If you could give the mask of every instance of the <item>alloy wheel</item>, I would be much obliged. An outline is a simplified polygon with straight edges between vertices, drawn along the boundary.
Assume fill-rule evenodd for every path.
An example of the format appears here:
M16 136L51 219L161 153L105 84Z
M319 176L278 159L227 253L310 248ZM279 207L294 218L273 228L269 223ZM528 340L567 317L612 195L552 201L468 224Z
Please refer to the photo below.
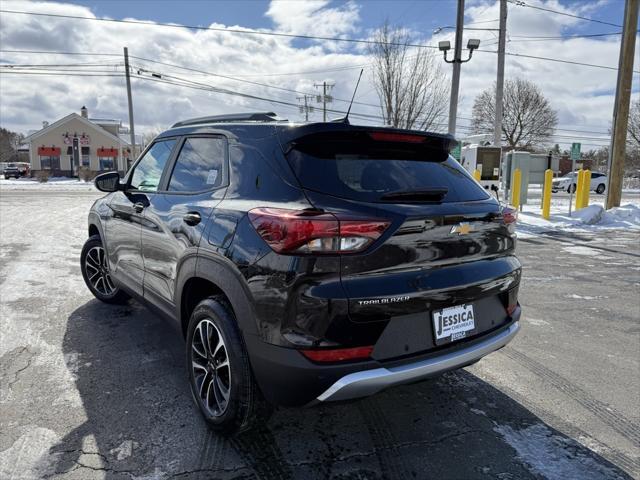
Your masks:
M220 331L211 319L205 318L199 322L195 329L191 344L193 377L200 402L210 415L218 417L224 414L229 403L231 380L231 372L227 347Z
M101 294L107 296L113 295L116 290L116 288L110 276L105 250L100 246L93 246L87 253L85 257L85 270L88 280L96 291Z

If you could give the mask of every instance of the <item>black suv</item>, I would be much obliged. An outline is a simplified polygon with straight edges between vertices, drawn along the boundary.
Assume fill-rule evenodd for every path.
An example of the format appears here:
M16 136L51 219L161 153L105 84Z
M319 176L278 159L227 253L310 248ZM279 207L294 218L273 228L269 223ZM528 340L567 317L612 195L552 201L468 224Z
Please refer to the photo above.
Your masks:
M122 181L114 171L96 177L97 188L110 194L95 202L89 214L89 237L82 251L82 273L89 288L99 300L117 303L134 296L178 324L186 340L186 358L193 397L207 421L217 430L229 432L246 429L272 405L298 406L367 396L390 386L414 382L445 371L467 366L508 343L519 330L520 309L517 298L522 266L514 255L516 211L499 204L448 154L456 141L448 135L337 123L292 124L269 113L201 118L180 122L153 140Z

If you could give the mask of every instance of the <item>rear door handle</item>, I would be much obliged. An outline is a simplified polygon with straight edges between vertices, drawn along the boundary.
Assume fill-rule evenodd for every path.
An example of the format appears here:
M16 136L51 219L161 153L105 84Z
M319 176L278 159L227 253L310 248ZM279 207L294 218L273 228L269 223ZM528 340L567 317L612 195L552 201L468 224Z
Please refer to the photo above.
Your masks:
M134 203L133 207L136 213L140 213L144 210L145 206L144 204L140 202L135 202L137 203Z
M187 225L194 226L200 223L201 219L200 213L196 212L188 212L190 213L186 213L183 217L183 220Z

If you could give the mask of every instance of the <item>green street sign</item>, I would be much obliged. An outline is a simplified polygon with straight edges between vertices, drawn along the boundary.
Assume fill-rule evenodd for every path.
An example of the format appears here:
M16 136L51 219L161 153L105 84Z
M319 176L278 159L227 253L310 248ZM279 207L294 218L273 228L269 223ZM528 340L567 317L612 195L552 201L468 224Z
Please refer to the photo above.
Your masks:
M581 144L579 143L572 143L571 152L571 159L574 160L580 160L581 155L580 154L581 148Z
M461 155L461 143L459 142L451 151L451 155L458 161L460 161Z

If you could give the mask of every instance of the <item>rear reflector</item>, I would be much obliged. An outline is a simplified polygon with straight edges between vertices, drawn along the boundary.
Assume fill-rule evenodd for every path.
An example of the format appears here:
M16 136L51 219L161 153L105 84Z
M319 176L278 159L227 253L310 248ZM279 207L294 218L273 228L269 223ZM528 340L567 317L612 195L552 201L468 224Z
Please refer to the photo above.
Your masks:
M364 219L342 218L331 213L323 213L312 211L269 208L257 208L248 212L249 218L253 226L260 235L275 252L285 254L322 254L353 253L364 250L384 232L389 225L389 221L377 219Z
M419 135L388 132L370 132L369 134L372 139L378 141L396 142L415 143L420 143L425 142L427 137Z
M341 349L308 350L299 350L303 355L314 362L337 362L351 360L360 360L369 358L373 350L374 346L366 346L364 347L360 347Z

